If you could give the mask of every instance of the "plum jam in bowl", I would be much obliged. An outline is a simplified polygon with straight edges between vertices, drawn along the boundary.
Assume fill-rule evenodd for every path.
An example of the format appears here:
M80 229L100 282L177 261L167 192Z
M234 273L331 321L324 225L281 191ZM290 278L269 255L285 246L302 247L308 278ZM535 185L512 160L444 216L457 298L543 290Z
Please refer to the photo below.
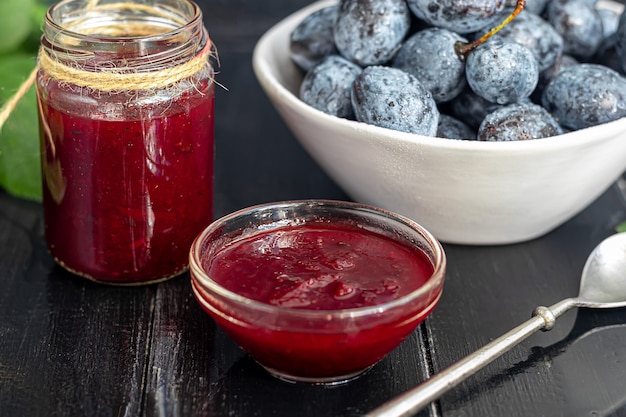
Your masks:
M243 209L216 220L197 237L190 250L190 267L193 292L200 305L216 322L224 332L271 374L283 380L319 384L337 384L351 380L370 368L398 346L433 310L441 297L447 259L441 244L428 231L412 220L382 209L358 203L324 200L300 200L266 204Z

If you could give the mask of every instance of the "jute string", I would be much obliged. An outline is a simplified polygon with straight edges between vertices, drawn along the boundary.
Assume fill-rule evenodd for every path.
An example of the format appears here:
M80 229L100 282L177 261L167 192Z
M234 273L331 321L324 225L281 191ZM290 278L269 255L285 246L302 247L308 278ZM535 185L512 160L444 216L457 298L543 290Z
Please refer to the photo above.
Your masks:
M69 66L54 59L44 50L40 50L39 59L39 67L47 73L51 78L61 82L66 82L81 87L87 87L104 92L121 91L151 90L166 87L188 78L200 72L206 67L207 57L210 52L210 44L203 51L192 59L182 64L156 71L144 72L128 72L128 69L112 67L100 68L98 72L87 71L78 67Z
M207 64L207 60L213 51L211 41L207 40L205 48L192 59L178 65L153 71L141 72L119 67L108 67L98 68L98 72L88 71L78 66L66 65L53 57L41 47L39 52L37 65L13 96L0 108L0 130L20 101L35 82L37 73L40 69L46 72L49 77L57 81L104 92L149 90L167 87L194 76L204 70ZM151 6L131 3L119 3L104 5L98 5L99 0L90 0L86 8L100 11L109 9L143 11L154 15L172 18L172 16ZM140 26L132 27L128 25L109 25L106 35L115 36L131 31L135 36L145 34ZM76 19L71 26L65 26L67 30L80 26L85 21ZM79 33L89 34L90 30L82 28ZM103 34L100 27L96 33ZM182 26L185 22L178 22Z
M8 100L4 103L0 110L0 131L4 125L21 100L26 94L34 83L39 68L35 68L31 73L27 79L22 83L16 93Z

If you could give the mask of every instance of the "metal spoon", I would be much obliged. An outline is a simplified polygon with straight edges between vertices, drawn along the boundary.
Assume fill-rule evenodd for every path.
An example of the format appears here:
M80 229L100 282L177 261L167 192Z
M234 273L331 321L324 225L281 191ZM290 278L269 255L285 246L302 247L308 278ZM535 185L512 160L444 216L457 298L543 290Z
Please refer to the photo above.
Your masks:
M602 308L626 307L626 232L611 235L599 244L591 253L583 269L578 297L565 299L549 307L540 306L534 310L532 318L470 355L396 398L391 400L369 413L364 417L404 417L412 415L531 335L539 330L551 330L557 318L573 307Z

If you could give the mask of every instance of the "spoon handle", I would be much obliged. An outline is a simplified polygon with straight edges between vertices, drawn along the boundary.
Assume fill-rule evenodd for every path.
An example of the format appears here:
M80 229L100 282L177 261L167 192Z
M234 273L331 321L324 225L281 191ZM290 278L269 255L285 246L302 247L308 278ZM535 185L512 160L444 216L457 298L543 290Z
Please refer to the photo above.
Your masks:
M570 308L576 305L576 299L566 299L550 307L538 307L534 310L532 318L501 336L470 355L449 367L408 391L393 399L367 414L363 417L409 417L467 378L539 330L550 330L558 317Z

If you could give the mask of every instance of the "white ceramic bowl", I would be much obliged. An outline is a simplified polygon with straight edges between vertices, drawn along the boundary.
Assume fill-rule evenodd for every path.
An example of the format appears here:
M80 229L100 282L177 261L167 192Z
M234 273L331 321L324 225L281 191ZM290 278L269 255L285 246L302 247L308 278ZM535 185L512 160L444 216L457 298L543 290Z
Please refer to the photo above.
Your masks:
M301 20L315 10L333 4L335 0L325 0L313 4L285 18L261 37L254 50L253 67L260 84L285 122L302 145L333 180L354 200L387 209L406 216L423 225L441 241L462 244L503 244L524 241L543 235L577 214L604 192L626 169L626 118L617 121L551 138L514 142L484 142L441 139L385 129L328 115L305 104L297 96L302 75L289 58L289 34Z

